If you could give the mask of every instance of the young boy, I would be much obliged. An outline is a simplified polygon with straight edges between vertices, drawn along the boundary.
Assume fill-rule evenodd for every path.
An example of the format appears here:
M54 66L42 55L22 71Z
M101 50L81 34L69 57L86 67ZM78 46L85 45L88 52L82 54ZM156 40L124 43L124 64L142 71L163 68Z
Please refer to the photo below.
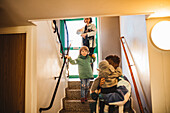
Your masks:
M100 83L101 78L105 78L105 82L100 86L101 88L101 92L105 94L112 92L114 92L116 89L117 81L118 83L117 77L121 76L122 74L121 68L119 66L116 70L112 65L110 65L108 61L104 60L99 63L99 67L98 72L99 70L99 75L95 80L92 85L91 90L91 92L95 92L95 89L96 91Z
M70 63L73 65L78 65L79 76L81 83L81 103L83 103L84 104L87 99L89 89L90 79L94 78L93 76L92 69L90 65L93 62L95 62L95 58L96 60L94 53L91 58L89 55L89 50L87 46L84 46L80 48L79 53L79 54L78 58L73 60L71 57L66 55L66 58L68 58Z
M104 60L99 63L99 67L98 72L99 70L99 75L95 80L92 85L91 90L92 93L96 90L99 85L100 80L101 78L105 78L105 83L100 86L101 88L101 93L107 94L108 93L112 93L116 88L117 83L118 81L117 77L120 77L122 75L122 71L120 67L119 68L120 58L116 55L110 55L106 57L105 60Z

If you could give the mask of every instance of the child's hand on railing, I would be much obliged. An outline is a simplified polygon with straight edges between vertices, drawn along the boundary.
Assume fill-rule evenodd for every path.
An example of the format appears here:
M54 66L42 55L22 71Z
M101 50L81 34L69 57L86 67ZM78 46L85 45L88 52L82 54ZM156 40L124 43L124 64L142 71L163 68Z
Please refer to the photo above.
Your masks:
M95 58L95 54L92 54L92 57Z
M65 58L70 59L71 57L67 55L65 55Z

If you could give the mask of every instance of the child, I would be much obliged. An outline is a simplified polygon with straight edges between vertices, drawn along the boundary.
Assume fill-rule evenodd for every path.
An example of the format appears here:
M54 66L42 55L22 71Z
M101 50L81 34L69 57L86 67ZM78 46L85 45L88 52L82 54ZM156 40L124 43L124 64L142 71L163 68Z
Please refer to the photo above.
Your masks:
M89 87L90 79L94 78L93 76L92 69L90 64L95 61L95 55L93 54L91 58L88 53L89 53L89 50L87 46L84 46L80 48L80 53L77 59L73 60L72 59L70 56L66 56L66 58L68 58L70 63L74 65L77 64L78 64L79 77L81 81L81 103L85 103L86 100L87 102L87 98Z
M92 88L91 86L91 91L93 92L98 88L100 81L101 78L105 78L105 83L100 86L101 88L101 92L105 94L112 92L114 92L115 88L116 90L117 81L118 83L117 77L121 76L122 74L121 68L119 66L116 70L112 65L110 65L108 61L104 60L99 63L99 67L98 72L99 70L99 75L95 80L93 83Z

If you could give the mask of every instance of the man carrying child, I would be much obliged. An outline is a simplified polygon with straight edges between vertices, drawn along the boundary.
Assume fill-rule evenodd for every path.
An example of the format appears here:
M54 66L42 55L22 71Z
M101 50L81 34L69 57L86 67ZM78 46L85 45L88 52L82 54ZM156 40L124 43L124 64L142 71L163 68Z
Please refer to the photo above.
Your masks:
M123 106L128 100L130 96L131 88L131 84L122 78L123 77L121 68L119 67L120 59L117 55L109 55L104 60L99 63L99 67L98 72L99 70L99 75L94 81L91 88L91 95L92 99L96 100L99 95L100 101L99 100L99 104L100 108L99 113L104 113L104 109L105 105L109 105L108 113L113 113L115 110L115 105L120 105L119 113L120 113L120 109L123 113ZM100 84L103 79L105 81L103 82ZM99 93L101 94L98 95L98 92ZM118 81L119 78L119 83Z

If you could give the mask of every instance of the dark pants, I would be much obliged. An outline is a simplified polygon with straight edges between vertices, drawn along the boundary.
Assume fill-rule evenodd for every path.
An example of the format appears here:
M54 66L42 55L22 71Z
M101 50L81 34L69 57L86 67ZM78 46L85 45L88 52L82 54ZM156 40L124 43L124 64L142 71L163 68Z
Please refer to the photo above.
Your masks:
M89 53L90 51L89 56L92 56L93 52L94 54L94 49L96 48L89 48L89 40L86 38L88 37L84 38L86 39L82 38L83 40L83 46L87 46L89 49ZM93 71L93 63L91 63L91 67Z
M86 36L85 40L83 37L83 46L87 46L89 49L90 55L89 53L90 57L94 52L94 49L96 48L90 48L89 45L89 41Z
M89 53L90 51L89 56L92 56L93 52L94 54L94 49L96 48L89 48ZM91 67L93 71L93 63L91 63Z
M94 49L96 48L89 48L89 52L90 52L89 54L91 57L94 52Z
M109 88L101 88L101 93L105 94L112 93L116 91L117 85L114 86ZM105 102L101 101L100 102L99 107L100 105L100 109L99 113L104 113L104 106L106 105ZM115 106L113 105L109 105L109 108L108 113L116 113L114 112L115 110Z
M100 101L99 104L100 108L99 113L104 113L104 111L105 103L102 101Z
M100 101L99 104L100 108L99 113L104 113L104 108L106 104L102 101ZM109 105L108 113L115 113L115 106L113 105Z
M115 86L107 88L101 88L101 93L106 94L116 92L117 86L116 84Z

